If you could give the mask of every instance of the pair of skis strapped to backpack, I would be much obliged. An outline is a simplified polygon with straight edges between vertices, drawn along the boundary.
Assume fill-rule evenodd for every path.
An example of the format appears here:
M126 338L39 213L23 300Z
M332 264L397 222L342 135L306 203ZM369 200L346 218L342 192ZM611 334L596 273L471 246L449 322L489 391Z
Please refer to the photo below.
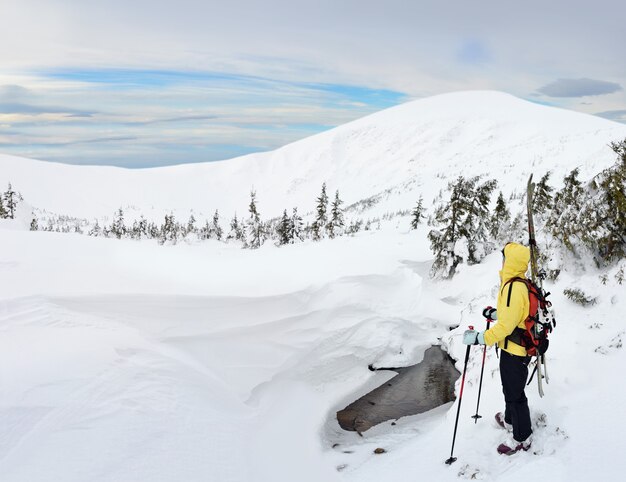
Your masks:
M537 261L538 255L532 211L534 189L535 185L531 182L533 177L531 173L527 186L527 210L530 256L531 280L518 279L525 282L529 292L529 316L525 321L526 329L516 329L518 335L523 336L521 340L528 344L518 343L526 348L528 355L535 358L535 366L528 383L532 380L533 376L537 371L538 390L540 397L543 397L543 378L548 384L549 380L547 372L545 353L548 347L548 335L556 325L553 313L550 309L551 304L547 299L548 295L543 288L543 281L545 277L545 271L539 271ZM518 280L511 280L511 290L513 282Z

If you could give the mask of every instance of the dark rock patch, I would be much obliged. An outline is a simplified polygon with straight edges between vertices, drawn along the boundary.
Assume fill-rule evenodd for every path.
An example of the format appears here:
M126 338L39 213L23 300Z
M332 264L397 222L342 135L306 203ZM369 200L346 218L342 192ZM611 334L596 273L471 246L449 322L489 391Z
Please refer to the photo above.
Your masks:
M453 360L438 346L432 346L425 352L423 361L414 366L392 369L399 374L337 413L337 419L340 425L344 430L355 431L360 434L376 425L389 420L395 420L402 417L422 413L454 400L454 385L460 374L454 366Z

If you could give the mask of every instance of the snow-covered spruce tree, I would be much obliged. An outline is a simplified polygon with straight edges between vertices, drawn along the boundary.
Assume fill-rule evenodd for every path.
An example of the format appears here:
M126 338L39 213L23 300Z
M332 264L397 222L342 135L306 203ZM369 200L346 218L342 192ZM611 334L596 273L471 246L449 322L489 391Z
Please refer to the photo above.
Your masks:
M230 223L230 230L227 236L227 240L234 240L243 242L245 246L245 228L244 224L239 221L236 212Z
M14 219L16 209L18 202L21 198L21 196L13 190L11 183L9 181L7 191L3 195L5 206L6 213L5 217L12 219Z
M343 235L345 222L344 221L343 208L342 210L341 205L344 202L340 199L338 189L335 194L334 200L331 206L331 218L326 227L329 237L332 238Z
M291 231L291 220L287 214L287 210L285 209L281 218L281 219L276 228L276 232L278 239L278 245L284 245L290 243L291 239L290 237Z
M193 233L197 233L196 220L193 214L194 213L191 213L187 223L187 225L185 229L185 234L187 235Z
M218 241L221 241L223 236L223 230L219 222L219 214L218 210L216 210L213 217L211 226L212 232L215 237Z
M316 218L311 227L313 239L316 241L318 241L324 237L324 230L327 223L328 222L327 217L328 199L326 191L326 183L323 183L321 193L317 200L316 214Z
M150 222L147 226L147 236L151 239L159 239L160 235L160 229L155 222Z
M88 235L92 236L97 237L102 235L102 231L98 221L96 218L94 226L92 228L88 233Z
M420 196L415 207L411 212L411 229L416 230L421 222L421 220L425 218L423 203L423 198L424 197Z
M597 263L607 265L626 257L626 139L620 142L609 145L618 156L616 163L595 176L591 183L591 200L586 205L580 217L587 221L588 235L584 238L588 245L595 253Z
M488 234L489 206L491 195L498 183L494 180L489 180L479 185L481 177L477 176L467 180L460 175L457 180L448 184L450 195L448 202L437 207L434 214L433 223L437 229L432 230L428 235L435 258L432 268L431 275L450 279L454 274L458 265L464 261L470 264L477 264L493 246L488 241Z
M500 191L493 214L490 219L489 230L493 240L498 244L508 241L511 224L511 215L504 199L503 193Z
M8 214L4 206L3 196L1 194L0 196L0 219L4 219L7 218Z
M137 230L137 239L140 239L148 237L148 224L146 219L141 215L138 223Z
M551 171L548 171L540 180L536 185L533 198L533 213L539 216L541 216L552 209L554 200L552 193L555 189L548 184L551 175Z
M33 215L30 226L30 231L38 231L39 229L37 218Z
M124 216L122 208L120 207L117 212L115 216L114 220L109 231L114 236L120 240L126 233L126 229L124 221Z
M294 207L292 213L290 221L290 228L289 239L292 244L298 241L303 241L303 222L302 217L299 216L297 209L297 207Z
M261 220L256 203L256 193L251 190L251 200L249 206L249 217L247 223L247 230L248 234L247 245L252 249L257 249L262 245L267 238L264 224Z
M129 231L129 236L130 234L131 239L138 240L140 239L139 230L139 224L137 220L134 220L132 226Z
M209 239L210 239L211 227L208 220L205 220L205 224L199 229L197 234L198 238L198 239L203 241Z
M164 223L161 228L160 243L163 244L168 241L171 241L172 243L176 243L178 236L178 227L173 214L168 214L170 215L165 215Z
M358 232L362 229L363 225L363 220L359 218L360 219L353 220L349 225L346 232L349 234L354 234Z
M580 169L576 168L569 173L564 179L564 185L562 189L556 192L552 209L548 214L546 221L546 227L553 237L570 251L575 253L575 239L584 241L588 238L588 232L586 226L589 221L586 216L580 216L587 201L586 194L578 177Z

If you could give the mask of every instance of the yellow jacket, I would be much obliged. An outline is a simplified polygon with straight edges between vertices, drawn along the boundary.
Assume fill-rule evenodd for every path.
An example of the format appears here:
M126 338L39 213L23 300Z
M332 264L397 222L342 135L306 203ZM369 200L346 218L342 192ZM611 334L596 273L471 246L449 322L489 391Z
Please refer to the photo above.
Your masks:
M497 342L501 349L517 356L527 356L525 348L511 341L505 342L505 338L511 334L516 327L525 328L524 322L529 314L529 298L527 286L520 282L513 282L509 306L507 306L507 300L511 284L505 285L507 281L513 278L525 278L530 258L530 248L516 243L508 243L503 250L504 256L503 266L500 272L501 284L497 304L497 322L491 329L484 331L484 339L486 344L491 346Z

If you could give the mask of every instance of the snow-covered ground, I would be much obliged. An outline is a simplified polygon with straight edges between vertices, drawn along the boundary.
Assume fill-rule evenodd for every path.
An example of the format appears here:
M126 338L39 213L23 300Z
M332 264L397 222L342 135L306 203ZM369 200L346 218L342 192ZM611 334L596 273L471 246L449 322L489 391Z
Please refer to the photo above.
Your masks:
M381 230L331 240L249 250L214 241L161 246L152 241L115 240L49 232L28 232L26 219L0 221L0 474L1 482L76 481L380 481L477 479L482 480L623 480L626 424L622 402L626 393L620 379L626 356L623 347L626 288L615 281L616 266L608 271L608 284L602 285L599 272L571 267L549 286L559 322L548 355L550 382L540 400L534 382L527 390L536 431L531 452L499 457L495 450L504 434L491 418L503 405L495 352L489 349L478 424L473 423L482 350L472 347L455 450L458 462L447 467L458 401L423 414L380 425L360 435L340 430L334 413L394 374L368 371L367 365L398 366L416 364L430 345L441 343L462 366L465 350L460 337L469 324L482 328L481 308L495 301L501 257L497 252L474 267L463 266L452 281L434 282L427 277L432 259L423 225L415 232L388 222ZM143 209L189 209L202 203L227 210L245 202L252 179L271 210L313 199L323 180L346 186L346 199L353 202L389 188L397 189L378 210L410 208L421 191L430 200L452 175L491 173L509 193L523 190L521 183L531 168L564 173L580 165L583 178L614 161L606 142L626 137L626 126L526 103L501 94L479 93L458 111L446 96L407 104L270 153L222 163L144 171L65 166L1 157L0 179L11 180L34 207L87 218L112 213L122 202ZM564 298L562 289L574 287L598 298L598 304L584 309ZM416 135L436 128L439 121L448 126L429 137ZM171 180L178 180L164 198L158 195ZM311 157L294 159L284 153L310 153ZM270 180L284 179L272 196ZM323 157L333 145L342 155ZM457 135L447 136L457 116ZM242 169L247 161L258 168Z
M456 448L457 463L450 467L443 464L449 453L456 406L450 404L428 413L379 426L361 436L340 430L333 413L394 374L367 371L368 363L396 366L419 362L425 349L440 340L462 364L464 350L459 337L468 324L482 325L480 309L493 301L500 259L497 253L478 266L466 268L451 282L432 284L427 275L430 255L421 232L375 232L338 240L248 251L217 243L163 247L155 243L105 239L66 234L3 230L1 236L0 367L2 394L0 405L0 477L3 481L284 480L402 480L414 476L424 480L456 480L459 476L489 480L522 480L541 470L549 480L621 480L624 421L619 367L624 366L624 288L612 279L603 287L595 273L576 277L566 274L552 289L559 322L549 354L550 383L542 400L538 398L534 383L528 390L536 431L533 452L504 458L494 451L503 433L491 419L502 404L495 353L489 350L479 424L473 424L481 350L472 350ZM563 287L578 286L599 297L599 304L589 309L578 308L561 295ZM387 454L372 454L380 446Z

